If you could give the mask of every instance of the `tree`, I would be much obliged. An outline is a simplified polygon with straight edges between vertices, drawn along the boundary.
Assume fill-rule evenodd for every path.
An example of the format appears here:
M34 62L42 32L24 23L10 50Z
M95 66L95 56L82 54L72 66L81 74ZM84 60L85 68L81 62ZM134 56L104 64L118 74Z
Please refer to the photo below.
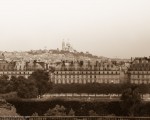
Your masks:
M29 79L31 79L35 81L36 85L36 86L38 89L38 93L40 96L47 92L49 92L52 86L51 87L52 83L49 82L49 76L48 72L47 72L43 70L36 70L36 71L32 73Z
M9 77L6 75L2 75L1 78L1 80L6 80L4 81L8 80Z
M17 91L19 84L19 80L23 78L22 77L16 78L18 77L12 76L10 80L10 82L12 86L12 91Z
M39 116L37 112L36 112L31 115L33 116Z
M142 94L142 98L143 96L143 94L145 94L149 93L150 87L149 89L150 85L148 84L141 84L139 85L138 85L140 93Z
M90 110L89 112L89 116L98 116L98 115L94 110Z
M66 111L65 113L66 108L64 106L56 105L55 108L51 109L48 110L45 114L45 116L66 116Z
M18 78L21 80L18 80L18 84L19 82L17 89L17 93L19 97L24 98L36 98L38 94L38 90L36 86L35 81L30 79L26 79L22 77L22 79Z
M9 82L8 80L8 76L4 75L2 76L0 76L0 93L7 93L8 91L7 90Z
M138 88L135 86L131 86L131 87L125 90L122 94L121 98L122 102L121 103L121 107L123 111L124 114L127 115L131 116L135 116L139 106L141 102L141 96L140 96Z
M68 114L68 116L75 116L75 111L71 108Z

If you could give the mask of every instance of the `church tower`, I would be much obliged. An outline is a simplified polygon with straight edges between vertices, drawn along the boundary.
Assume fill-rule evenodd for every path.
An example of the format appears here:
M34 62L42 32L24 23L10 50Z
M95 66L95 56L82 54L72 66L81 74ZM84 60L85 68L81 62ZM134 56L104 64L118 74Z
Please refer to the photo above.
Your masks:
M63 39L62 46L62 50L66 51L65 50L65 43Z

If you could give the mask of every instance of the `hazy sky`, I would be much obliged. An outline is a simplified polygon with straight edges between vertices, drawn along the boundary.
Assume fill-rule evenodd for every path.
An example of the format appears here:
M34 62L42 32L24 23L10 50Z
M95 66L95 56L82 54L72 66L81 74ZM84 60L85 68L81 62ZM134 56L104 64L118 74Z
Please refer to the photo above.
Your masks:
M62 39L69 40L70 42L77 51L89 51L89 52L100 56L113 57L119 57L126 58L138 56L150 56L150 4L150 0L0 0L0 50L4 51L7 50L12 51L17 50L21 51L25 50L38 49L44 49L45 46L49 49L61 48Z

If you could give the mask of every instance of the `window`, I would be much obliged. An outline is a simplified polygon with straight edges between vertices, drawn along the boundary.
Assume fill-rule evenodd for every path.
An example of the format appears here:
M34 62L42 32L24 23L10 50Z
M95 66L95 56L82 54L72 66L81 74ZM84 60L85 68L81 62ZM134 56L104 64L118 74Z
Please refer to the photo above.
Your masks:
M5 69L5 64L3 67L4 71Z

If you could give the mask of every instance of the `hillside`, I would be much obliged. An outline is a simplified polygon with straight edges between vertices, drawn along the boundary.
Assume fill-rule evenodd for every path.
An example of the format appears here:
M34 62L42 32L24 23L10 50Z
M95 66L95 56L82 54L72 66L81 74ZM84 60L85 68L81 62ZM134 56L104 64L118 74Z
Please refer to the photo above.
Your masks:
M19 51L9 52L1 52L1 54L3 53L5 56L6 60L10 61L15 60L23 60L27 61L32 60L36 60L48 62L54 62L64 60L104 60L108 58L103 57L99 57L95 55L93 55L88 52L84 53L85 52L76 52L78 51L72 52L60 50L30 50L32 51L27 51L17 52Z

